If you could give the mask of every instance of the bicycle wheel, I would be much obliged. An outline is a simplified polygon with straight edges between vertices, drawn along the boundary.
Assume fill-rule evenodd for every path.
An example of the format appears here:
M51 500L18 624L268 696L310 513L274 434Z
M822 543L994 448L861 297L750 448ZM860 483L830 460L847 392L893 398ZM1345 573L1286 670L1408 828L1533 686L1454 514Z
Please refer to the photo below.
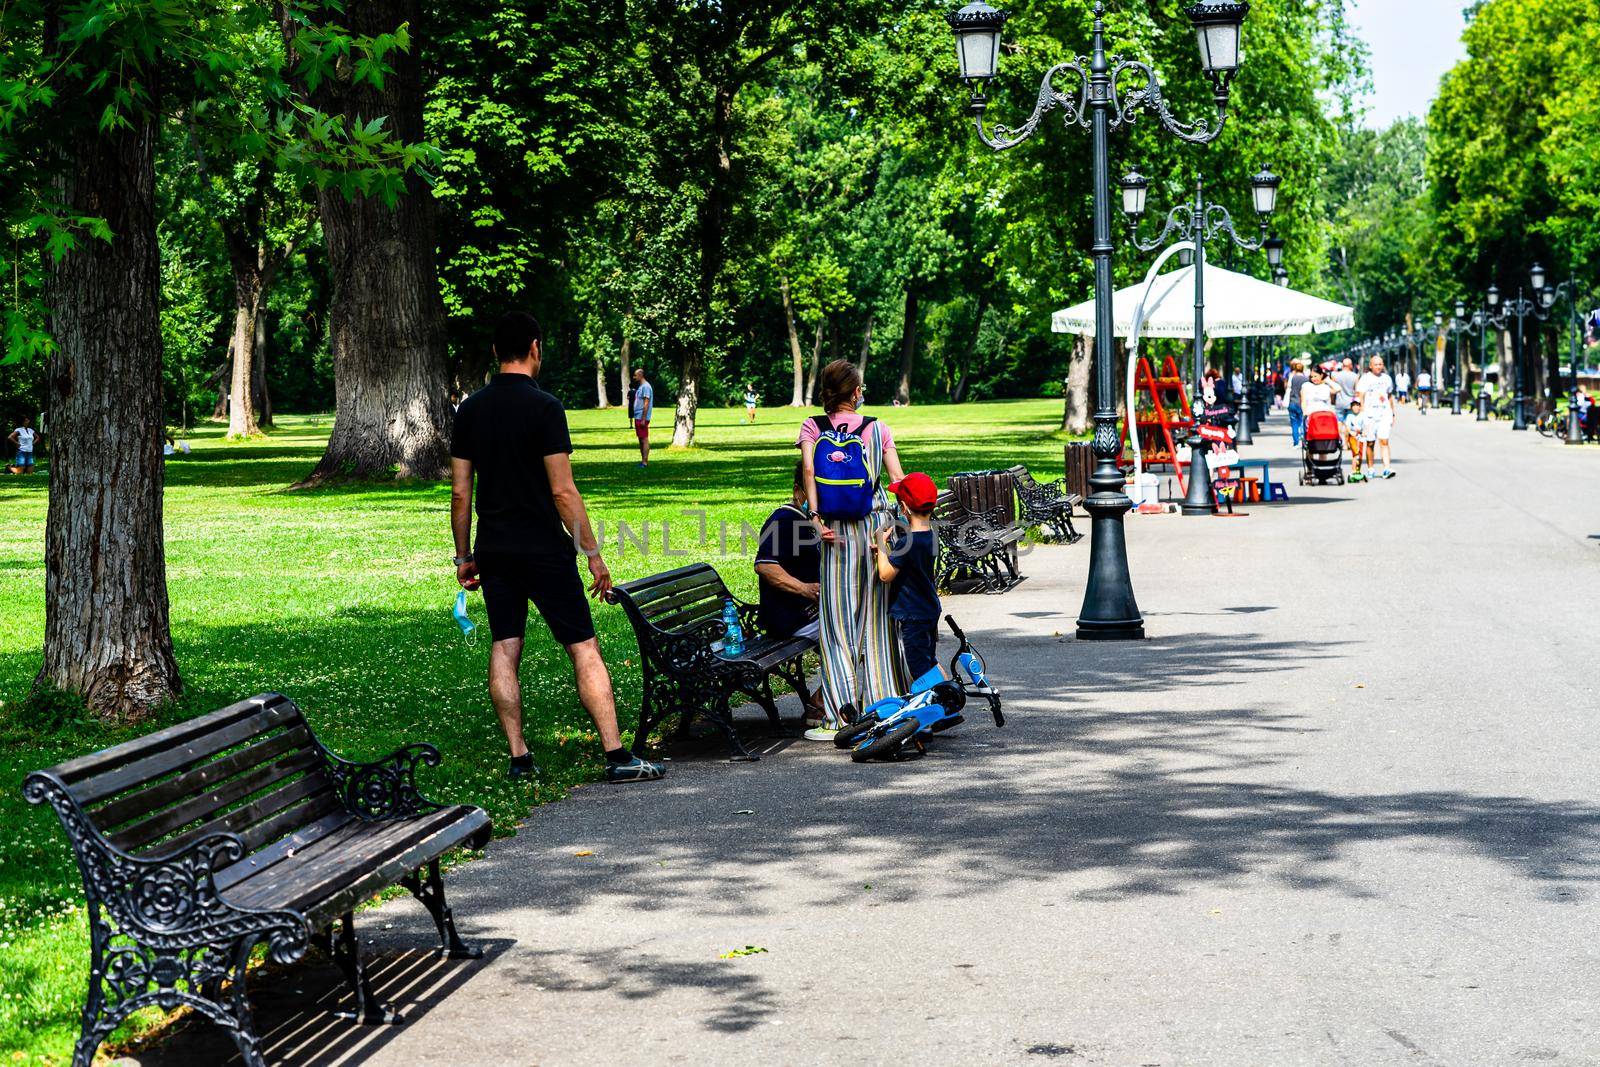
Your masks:
M920 725L915 721L906 721L892 727L881 736L851 751L851 759L855 762L864 762L875 759L892 758L906 742L910 740L918 731Z

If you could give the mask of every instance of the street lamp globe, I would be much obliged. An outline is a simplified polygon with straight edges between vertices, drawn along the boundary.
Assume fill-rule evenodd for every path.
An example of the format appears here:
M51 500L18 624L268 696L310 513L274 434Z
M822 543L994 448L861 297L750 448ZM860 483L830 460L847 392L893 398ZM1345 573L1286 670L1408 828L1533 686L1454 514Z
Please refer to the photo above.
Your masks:
M1531 274L1532 286L1535 291L1540 291L1545 288L1546 278L1546 272L1542 265L1536 263L1532 268L1530 274Z
M946 17L955 35L961 78L968 82L991 79L997 75L1002 28L1008 16L1006 12L998 10L981 0L975 0Z
M1274 213L1281 179L1264 167L1251 180L1253 200L1255 209L1259 215L1268 216Z
M1180 267L1188 267L1193 266L1195 259L1194 250L1191 248L1184 248L1179 251L1178 256Z
M1239 3L1232 0L1204 0L1189 8L1186 13L1195 28L1203 69L1220 91L1229 83L1240 64L1240 41L1242 24L1249 10L1249 3Z
M1149 185L1149 180L1135 170L1124 175L1120 181L1122 192L1122 208L1129 217L1136 219L1145 214Z
M1548 309L1554 306L1556 295L1555 290L1550 288L1542 288L1540 291L1540 301L1542 307Z
M1444 319L1443 313L1439 311L1436 311L1433 317L1436 328L1442 327Z
M1454 313L1456 320L1464 319L1466 314L1465 306L1463 301L1457 300L1454 306Z
M1486 294L1486 299L1490 309L1498 307L1500 300L1500 293L1496 285L1491 285Z
M1275 274L1278 268L1282 265L1285 243L1281 238L1273 237L1265 241L1263 245L1269 265Z
M1289 277L1287 269L1280 266L1275 270L1273 275L1275 283L1280 287L1288 287Z

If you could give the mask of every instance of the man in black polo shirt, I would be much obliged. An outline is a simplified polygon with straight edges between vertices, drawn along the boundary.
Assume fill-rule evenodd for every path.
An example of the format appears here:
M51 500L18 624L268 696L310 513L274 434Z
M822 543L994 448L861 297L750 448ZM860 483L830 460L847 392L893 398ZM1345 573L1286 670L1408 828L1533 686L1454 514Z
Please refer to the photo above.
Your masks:
M775 510L764 523L760 533L754 566L759 578L759 621L763 630L774 636L791 636L809 627L808 633L815 637L817 630L821 552L817 530L806 509L802 466L797 462L791 501ZM820 709L813 707L809 694L803 688L799 695L807 707L807 718L821 722Z
M607 758L606 779L616 782L660 779L665 767L633 756L621 744L609 672L602 658L576 562L579 550L586 556L591 577L589 594L602 598L613 586L572 474L570 437L561 403L535 383L542 363L542 334L537 320L524 312L506 314L496 327L493 348L501 370L486 386L463 401L456 414L452 442L452 524L459 584L465 589L482 588L492 637L489 676L490 696L510 747L512 778L529 775L535 770L522 733L522 702L519 672L530 600L573 661L579 699L597 727ZM476 550L469 553L475 478L479 526Z

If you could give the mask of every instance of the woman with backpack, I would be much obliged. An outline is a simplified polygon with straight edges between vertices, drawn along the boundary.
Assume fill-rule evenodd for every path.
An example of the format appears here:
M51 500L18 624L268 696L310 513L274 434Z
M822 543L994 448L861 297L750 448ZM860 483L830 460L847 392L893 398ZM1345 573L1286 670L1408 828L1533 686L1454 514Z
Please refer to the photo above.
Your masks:
M835 360L822 369L820 389L824 415L807 418L796 441L802 455L804 485L812 521L822 542L819 606L819 647L824 714L822 721L804 733L808 740L829 741L855 712L904 689L899 674L899 653L889 616L889 585L878 581L872 551L874 531L892 521L892 512L880 483L885 471L895 482L904 477L891 433L884 423L858 412L862 399L862 379L858 367L846 360Z

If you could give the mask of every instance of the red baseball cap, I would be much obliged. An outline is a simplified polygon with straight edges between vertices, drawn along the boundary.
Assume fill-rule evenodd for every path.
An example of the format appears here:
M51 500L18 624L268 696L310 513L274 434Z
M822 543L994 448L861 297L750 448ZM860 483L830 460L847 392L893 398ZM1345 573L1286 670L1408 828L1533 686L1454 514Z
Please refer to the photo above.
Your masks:
M919 472L913 472L889 486L889 490L906 506L917 511L926 511L934 507L938 493L937 485L929 475Z

